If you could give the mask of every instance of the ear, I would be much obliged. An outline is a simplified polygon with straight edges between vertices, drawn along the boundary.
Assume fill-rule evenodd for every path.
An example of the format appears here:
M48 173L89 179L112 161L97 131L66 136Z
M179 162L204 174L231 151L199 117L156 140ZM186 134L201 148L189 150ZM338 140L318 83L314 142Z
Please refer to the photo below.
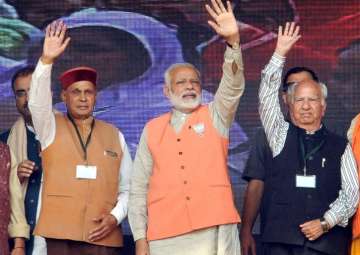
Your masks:
M327 105L326 101L324 100L322 114L322 116L324 116L326 111Z
M66 91L64 90L62 90L60 95L61 99L65 104L66 102Z
M164 84L163 89L163 94L168 98L170 98L170 86L169 86L166 84Z
M287 105L288 105L288 100L287 93L282 93L282 99L284 104Z

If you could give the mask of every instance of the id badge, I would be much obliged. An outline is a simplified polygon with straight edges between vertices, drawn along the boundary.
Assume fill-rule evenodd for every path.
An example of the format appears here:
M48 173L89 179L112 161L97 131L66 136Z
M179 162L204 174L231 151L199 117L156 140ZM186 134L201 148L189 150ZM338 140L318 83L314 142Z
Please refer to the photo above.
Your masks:
M316 188L316 175L310 175L306 176L302 175L296 175L296 187L301 188Z
M97 175L97 168L96 166L78 165L76 167L76 178L81 179L96 179Z

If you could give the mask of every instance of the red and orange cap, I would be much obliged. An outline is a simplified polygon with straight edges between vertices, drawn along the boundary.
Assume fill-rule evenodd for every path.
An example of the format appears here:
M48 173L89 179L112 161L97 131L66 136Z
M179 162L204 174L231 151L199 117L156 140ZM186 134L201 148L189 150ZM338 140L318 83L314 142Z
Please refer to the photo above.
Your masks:
M60 79L59 77L61 84L62 88L65 90L71 85L76 82L81 81L88 81L92 83L96 86L97 74L96 70L92 68L84 66L80 66L82 67L78 67L70 69L61 74Z

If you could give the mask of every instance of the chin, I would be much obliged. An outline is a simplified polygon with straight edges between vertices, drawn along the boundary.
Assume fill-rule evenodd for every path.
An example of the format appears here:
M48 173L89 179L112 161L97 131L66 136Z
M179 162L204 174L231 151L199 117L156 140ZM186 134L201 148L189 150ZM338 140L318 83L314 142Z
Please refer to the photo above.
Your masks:
M74 116L76 118L81 119L85 119L91 116L93 114L90 112L76 112L71 115Z

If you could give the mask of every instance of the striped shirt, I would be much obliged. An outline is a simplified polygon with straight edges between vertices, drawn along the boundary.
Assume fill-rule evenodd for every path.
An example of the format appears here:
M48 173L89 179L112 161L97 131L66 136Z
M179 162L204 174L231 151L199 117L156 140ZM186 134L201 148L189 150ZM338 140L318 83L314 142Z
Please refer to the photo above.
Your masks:
M263 70L259 92L259 111L261 120L264 127L268 142L272 151L273 157L275 157L280 154L284 147L289 127L289 123L285 121L284 115L282 114L280 106L278 93L281 83L281 78L285 60L285 58L274 53L269 63ZM358 204L359 196L359 186L356 162L352 152L351 146L348 144L341 158L341 187L337 199L330 204L329 209L325 212L324 217L331 227L337 225L345 227L348 223L349 218L355 213Z

